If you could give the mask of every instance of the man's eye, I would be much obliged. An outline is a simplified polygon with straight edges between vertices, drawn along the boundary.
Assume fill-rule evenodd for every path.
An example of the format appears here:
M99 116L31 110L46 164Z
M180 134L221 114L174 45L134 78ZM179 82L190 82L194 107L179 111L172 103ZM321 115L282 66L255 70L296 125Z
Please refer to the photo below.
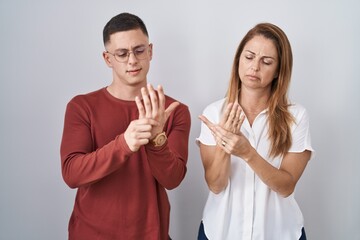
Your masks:
M137 56L138 55L144 53L145 49L146 48L137 48L139 49L135 49L134 52Z
M127 57L128 53L126 52L120 52L122 53L117 53L116 55L121 58L123 58Z

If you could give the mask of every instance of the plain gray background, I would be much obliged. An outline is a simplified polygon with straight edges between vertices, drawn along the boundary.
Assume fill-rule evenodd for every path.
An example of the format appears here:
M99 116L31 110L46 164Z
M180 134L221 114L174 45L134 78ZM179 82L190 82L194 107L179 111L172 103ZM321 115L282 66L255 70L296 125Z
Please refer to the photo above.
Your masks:
M208 191L203 176L203 170L195 140L200 130L200 123L197 117L206 105L224 96L227 86L234 53L240 40L247 31L257 23L265 21L275 23L286 32L293 47L294 65L290 96L293 101L300 103L309 110L313 145L317 155L309 164L297 187L296 197L304 215L308 238L313 240L332 239L359 239L360 213L360 157L359 132L360 110L359 104L360 76L360 27L359 2L355 0L291 1L268 0L248 1L164 1L102 1L0 0L0 112L1 116L0 133L0 240L62 240L67 238L67 226L74 201L75 191L66 186L61 176L59 150L66 104L75 95L95 90L108 85L111 80L111 72L102 59L102 29L109 19L120 12L127 11L139 15L146 23L155 50L148 81L154 85L163 84L166 92L189 106L192 116L192 124L189 148L190 153L186 178L178 188L169 192L172 207L171 218L171 234L174 240L196 240L198 226Z

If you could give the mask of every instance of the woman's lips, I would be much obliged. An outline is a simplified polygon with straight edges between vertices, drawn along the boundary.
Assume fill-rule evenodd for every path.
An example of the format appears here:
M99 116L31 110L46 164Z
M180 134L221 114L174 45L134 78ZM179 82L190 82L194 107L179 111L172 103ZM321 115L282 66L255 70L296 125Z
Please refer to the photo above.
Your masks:
M247 77L251 80L259 80L260 78L258 76L254 75L247 75Z

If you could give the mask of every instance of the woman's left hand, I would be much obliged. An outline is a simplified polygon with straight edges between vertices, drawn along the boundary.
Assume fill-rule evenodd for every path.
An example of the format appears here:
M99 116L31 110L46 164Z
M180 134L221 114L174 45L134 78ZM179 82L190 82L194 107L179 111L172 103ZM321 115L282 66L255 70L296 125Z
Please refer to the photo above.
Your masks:
M249 142L246 137L242 134L240 130L245 118L245 116L239 104L237 103L229 103L226 108L222 117L219 124L215 124L210 121L203 115L199 116L200 120L204 122L209 128L212 132L218 146L223 149L226 153L238 156L246 160L247 158L247 154L249 154L252 148Z

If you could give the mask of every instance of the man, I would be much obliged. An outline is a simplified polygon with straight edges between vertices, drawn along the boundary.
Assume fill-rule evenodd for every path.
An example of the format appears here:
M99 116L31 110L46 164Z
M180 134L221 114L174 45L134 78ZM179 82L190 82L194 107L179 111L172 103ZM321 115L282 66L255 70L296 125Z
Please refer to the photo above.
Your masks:
M185 176L188 153L188 143L190 128L190 115L188 107L165 95L161 85L155 90L146 80L153 52L145 25L139 17L128 13L121 13L110 20L104 27L103 34L105 49L103 57L107 65L112 69L113 77L112 82L109 86L87 94L74 97L67 105L61 148L62 173L65 181L70 187L78 189L74 207L69 224L69 239L84 240L101 239L168 240L170 207L165 189L172 189L178 186Z

